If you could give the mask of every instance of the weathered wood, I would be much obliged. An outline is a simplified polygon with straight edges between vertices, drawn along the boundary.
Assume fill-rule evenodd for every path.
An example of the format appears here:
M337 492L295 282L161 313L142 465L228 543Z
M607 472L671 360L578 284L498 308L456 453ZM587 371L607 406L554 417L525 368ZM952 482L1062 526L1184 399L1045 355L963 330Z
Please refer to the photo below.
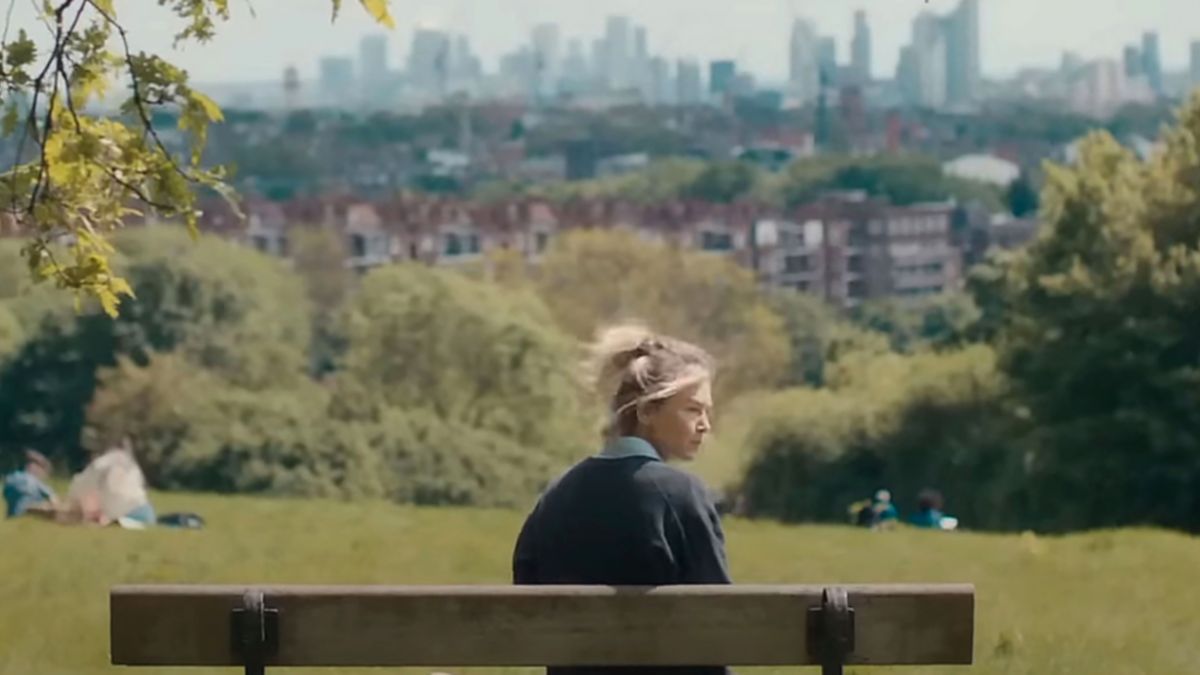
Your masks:
M268 665L316 666L753 665L805 665L814 663L806 644L807 608L821 605L822 586L733 586L630 588L545 586L387 587L253 587L264 592L267 606L279 609L279 652ZM111 654L114 665L238 665L230 643L230 611L239 605L248 587L160 586L115 587L111 594ZM965 664L973 661L974 591L970 585L846 586L855 613L856 643L849 664Z

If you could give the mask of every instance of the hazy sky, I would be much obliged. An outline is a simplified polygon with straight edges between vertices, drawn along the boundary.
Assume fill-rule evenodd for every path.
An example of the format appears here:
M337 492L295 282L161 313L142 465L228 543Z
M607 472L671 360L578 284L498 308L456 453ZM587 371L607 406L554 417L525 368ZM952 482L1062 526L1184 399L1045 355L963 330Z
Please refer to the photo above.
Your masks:
M499 55L528 40L531 27L540 22L558 22L566 35L592 39L601 33L606 15L623 14L648 27L650 50L668 57L733 58L762 78L782 78L786 72L786 53L791 21L798 16L814 21L822 33L838 38L839 61L847 60L854 10L866 10L874 35L874 65L876 76L893 74L899 48L909 39L911 19L925 8L944 14L955 7L957 0L641 0L391 0L398 27L391 34L389 61L394 68L402 64L415 26L431 26L467 33L490 70ZM981 0L983 67L986 75L1008 74L1024 66L1057 64L1064 49L1087 57L1120 57L1123 44L1140 41L1143 30L1159 30L1164 65L1171 70L1187 67L1190 41L1200 38L1200 0ZM286 65L296 65L304 79L314 76L318 57L327 54L356 55L359 37L384 30L373 25L355 0L346 0L337 24L330 24L330 0L230 0L235 15L210 45L187 47L171 56L200 82L279 80ZM134 48L169 53L176 22L150 0L116 0L117 8L128 27ZM16 0L13 27L31 27L33 0Z

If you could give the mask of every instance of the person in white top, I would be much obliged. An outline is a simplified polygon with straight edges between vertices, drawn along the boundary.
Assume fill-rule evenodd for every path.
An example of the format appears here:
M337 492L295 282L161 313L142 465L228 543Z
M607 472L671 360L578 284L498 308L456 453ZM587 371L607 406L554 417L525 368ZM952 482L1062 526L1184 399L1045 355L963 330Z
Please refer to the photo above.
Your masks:
M94 458L85 469L73 478L68 493L68 502L71 511L84 522L107 525L115 522L124 527L138 529L155 524L156 516L146 490L144 476L135 459L130 441L127 437L119 444L109 448Z

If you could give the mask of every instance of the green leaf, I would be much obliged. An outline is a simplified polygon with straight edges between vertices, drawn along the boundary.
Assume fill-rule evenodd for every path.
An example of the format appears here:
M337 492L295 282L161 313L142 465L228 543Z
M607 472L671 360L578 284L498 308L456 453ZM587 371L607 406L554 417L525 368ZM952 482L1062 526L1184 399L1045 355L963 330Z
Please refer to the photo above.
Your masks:
M191 96L192 100L199 105L209 120L213 122L221 122L223 119L223 114L218 104L209 97L199 92L192 91Z
M360 0L361 3L374 20L390 29L395 29L395 24L394 19L390 14L387 0Z
M0 131L4 137L10 136L16 129L19 123L19 116L17 104L14 101L9 103L5 111L2 121L0 121Z
M18 33L18 38L4 45L6 65L11 68L20 68L33 63L36 58L36 47L23 28Z
M332 15L331 20L336 22L336 20L341 8L342 0L332 0Z

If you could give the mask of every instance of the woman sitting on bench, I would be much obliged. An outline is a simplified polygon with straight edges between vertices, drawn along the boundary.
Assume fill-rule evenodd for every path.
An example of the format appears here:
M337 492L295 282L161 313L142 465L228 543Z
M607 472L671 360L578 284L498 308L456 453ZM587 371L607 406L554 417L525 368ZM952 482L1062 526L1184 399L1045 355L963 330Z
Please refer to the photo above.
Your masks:
M610 401L610 419L602 452L577 464L546 490L527 519L517 541L512 567L516 584L658 585L730 583L720 518L702 481L666 463L694 460L711 428L713 362L702 349L682 341L653 334L640 327L625 326L606 330L593 347L594 371L600 393ZM645 672L724 673L721 667L679 669L647 668ZM604 669L550 668L553 673L609 672ZM620 668L621 673L640 672L636 669Z

